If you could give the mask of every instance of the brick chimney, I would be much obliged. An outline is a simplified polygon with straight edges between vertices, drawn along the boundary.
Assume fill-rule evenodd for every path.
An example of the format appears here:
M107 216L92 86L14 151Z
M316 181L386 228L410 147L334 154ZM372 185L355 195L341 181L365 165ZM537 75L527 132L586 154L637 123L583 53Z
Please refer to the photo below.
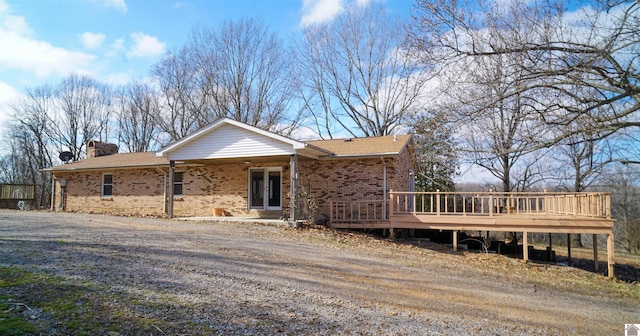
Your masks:
M106 143L94 140L90 140L87 145L87 157L89 158L117 154L119 150L118 146L116 144Z

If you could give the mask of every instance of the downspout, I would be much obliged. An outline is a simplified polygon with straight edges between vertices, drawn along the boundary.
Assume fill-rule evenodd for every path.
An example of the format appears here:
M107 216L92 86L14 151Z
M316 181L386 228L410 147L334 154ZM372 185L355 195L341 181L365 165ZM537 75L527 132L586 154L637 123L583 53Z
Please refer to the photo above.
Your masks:
M163 181L163 214L166 214L167 206L167 173L163 170L158 167L155 168L162 173L164 178Z
M386 205L387 199L387 170L386 163L384 157L381 156L381 160L383 164L383 200L382 205L383 219L387 219Z

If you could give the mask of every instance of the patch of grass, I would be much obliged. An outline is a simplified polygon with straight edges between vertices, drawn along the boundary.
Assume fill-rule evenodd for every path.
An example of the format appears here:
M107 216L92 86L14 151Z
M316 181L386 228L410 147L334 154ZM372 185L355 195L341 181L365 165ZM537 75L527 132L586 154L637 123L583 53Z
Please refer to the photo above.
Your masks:
M33 275L16 268L0 267L0 335L20 335L34 333L37 329L32 322L24 318L23 311L30 309L27 305L19 301L14 294L5 293L6 289L10 288L19 284L27 283L31 283L35 280Z
M9 296L5 295L0 295L0 335L22 335L35 332L36 328L32 324L17 313L12 306Z
M57 334L70 335L87 335L106 334L111 331L128 334L144 334L173 333L183 330L198 330L206 333L207 328L203 326L195 327L192 322L182 316L180 306L175 303L173 297L152 295L144 292L140 296L117 292L113 292L93 283L83 283L60 277L32 272L16 267L0 266L0 335L34 335L47 334L54 330Z

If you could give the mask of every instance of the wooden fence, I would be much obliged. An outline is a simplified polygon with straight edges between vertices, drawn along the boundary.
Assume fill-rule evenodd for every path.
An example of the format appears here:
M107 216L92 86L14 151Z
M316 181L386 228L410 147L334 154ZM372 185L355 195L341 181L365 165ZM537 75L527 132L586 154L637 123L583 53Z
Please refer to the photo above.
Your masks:
M11 184L0 184L0 199L5 200L31 200L35 199L35 185Z

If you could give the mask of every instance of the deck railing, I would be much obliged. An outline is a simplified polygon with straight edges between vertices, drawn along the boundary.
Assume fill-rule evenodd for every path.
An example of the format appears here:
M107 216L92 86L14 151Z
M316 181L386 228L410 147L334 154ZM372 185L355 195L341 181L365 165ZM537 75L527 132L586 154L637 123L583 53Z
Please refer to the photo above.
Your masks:
M545 192L400 192L390 191L389 214L395 214L408 213L424 215L490 216L505 215L561 215L606 218L610 218L610 194L590 192L580 193Z
M386 217L386 209L383 200L361 200L359 201L330 201L330 221L335 223L336 222L377 222L384 221L389 217Z
M390 215L405 214L445 216L473 216L534 215L557 215L578 217L611 218L610 207L610 193L598 192L571 193L553 192L399 192L391 190L386 205L380 200L340 201L330 201L330 221L335 223L340 222L362 223L367 222L379 222L387 220Z

